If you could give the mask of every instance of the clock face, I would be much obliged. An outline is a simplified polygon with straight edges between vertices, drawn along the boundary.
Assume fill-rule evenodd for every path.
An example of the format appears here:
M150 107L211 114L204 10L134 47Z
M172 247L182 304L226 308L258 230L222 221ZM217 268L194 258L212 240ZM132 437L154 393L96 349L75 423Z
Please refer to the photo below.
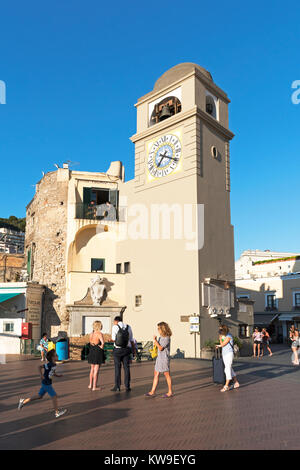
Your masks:
M180 161L181 157L182 150L181 143L178 137L172 134L168 134L161 137L151 145L148 156L148 170L151 176L155 178L165 177L173 172L177 168Z

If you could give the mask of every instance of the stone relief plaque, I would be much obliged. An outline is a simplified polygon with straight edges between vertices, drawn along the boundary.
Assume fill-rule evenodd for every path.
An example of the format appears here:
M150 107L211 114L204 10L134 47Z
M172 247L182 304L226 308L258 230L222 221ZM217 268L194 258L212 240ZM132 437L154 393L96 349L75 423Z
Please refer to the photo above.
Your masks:
M234 288L231 286L228 290L223 287L218 285L210 284L206 284L202 283L202 306L211 307L221 307L225 309L232 308L234 307Z

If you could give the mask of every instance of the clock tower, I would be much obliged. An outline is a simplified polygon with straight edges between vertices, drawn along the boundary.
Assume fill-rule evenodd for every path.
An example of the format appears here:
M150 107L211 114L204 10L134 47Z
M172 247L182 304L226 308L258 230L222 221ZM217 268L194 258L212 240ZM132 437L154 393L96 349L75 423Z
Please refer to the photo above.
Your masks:
M152 91L139 99L136 105L137 113L137 133L130 138L135 145L135 177L130 183L130 204L135 203L145 207L148 217L144 235L135 240L133 250L127 245L126 252L131 251L132 270L136 273L127 286L131 299L137 296L142 299L140 307L127 308L126 319L136 328L135 337L152 339L151 333L155 331L157 322L166 321L173 331L174 339L173 348L184 350L187 357L194 354L194 343L189 333L188 317L195 314L200 316L200 334L197 338L197 348L196 357L200 357L200 349L208 339L215 338L218 326L217 320L228 318L234 323L236 319L233 296L234 290L234 253L233 230L230 219L230 141L234 135L229 129L228 118L228 108L229 100L226 93L215 84L210 73L194 63L182 63L165 72L156 82ZM224 289L231 293L226 302L224 294ZM172 234L164 229L169 221ZM222 291L213 293L212 284ZM211 311L214 306L221 311Z

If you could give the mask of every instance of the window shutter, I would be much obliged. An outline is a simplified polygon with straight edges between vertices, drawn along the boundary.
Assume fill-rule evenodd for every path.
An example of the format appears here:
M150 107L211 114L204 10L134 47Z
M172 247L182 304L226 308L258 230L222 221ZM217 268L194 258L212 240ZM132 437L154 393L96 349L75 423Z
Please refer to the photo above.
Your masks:
M118 190L109 190L109 199L111 204L117 209L118 207Z
M30 277L31 274L31 247L27 252L27 272Z
M110 202L114 207L116 211L116 219L119 220L118 213L118 207L119 191L117 190L109 190L109 200Z
M83 190L83 204L89 204L91 201L91 188L88 188L84 187Z

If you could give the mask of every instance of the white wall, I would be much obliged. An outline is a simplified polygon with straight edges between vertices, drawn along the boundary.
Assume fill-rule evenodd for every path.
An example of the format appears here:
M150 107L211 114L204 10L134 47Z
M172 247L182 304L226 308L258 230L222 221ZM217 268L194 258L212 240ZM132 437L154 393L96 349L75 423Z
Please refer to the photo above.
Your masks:
M11 354L20 354L20 340L18 337L14 337L4 336L0 333L0 355Z
M3 333L6 335L17 336L21 336L22 332L22 319L20 318L0 318L0 334ZM13 323L14 325L14 331L10 332L8 332L4 331L4 323Z

